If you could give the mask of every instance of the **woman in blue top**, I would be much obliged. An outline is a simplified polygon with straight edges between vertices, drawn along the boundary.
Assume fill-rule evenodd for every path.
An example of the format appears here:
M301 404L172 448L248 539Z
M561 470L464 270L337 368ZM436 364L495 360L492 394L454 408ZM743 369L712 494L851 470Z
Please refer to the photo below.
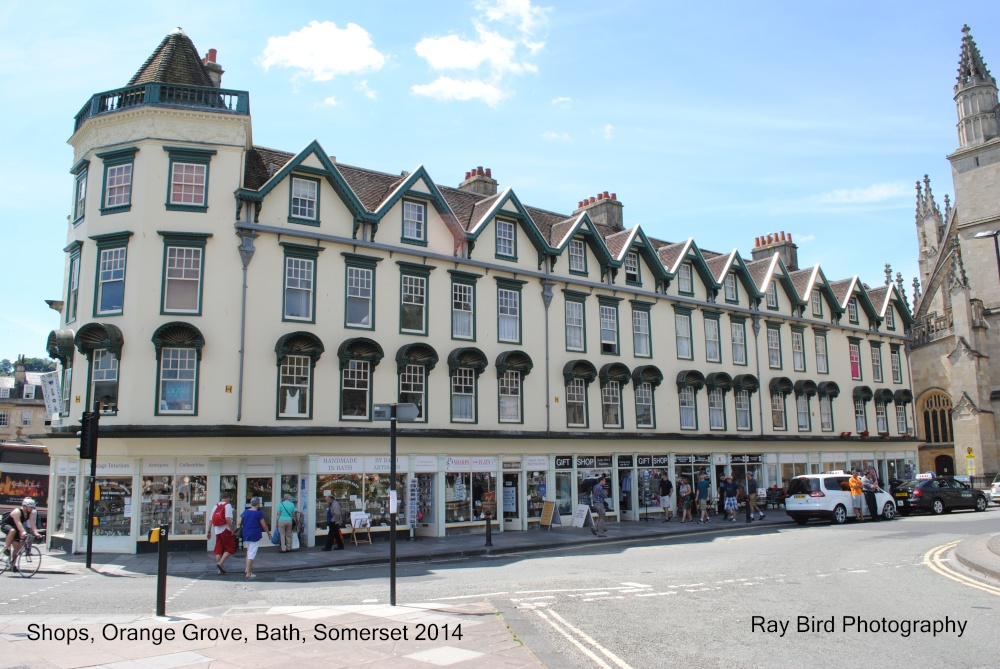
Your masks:
M260 497L252 497L251 502L251 508L244 511L241 515L241 523L243 540L247 551L245 573L246 579L252 579L256 577L252 572L252 565L257 553L259 544L263 536L267 534L268 530L263 513L259 509L261 502Z
M291 495L286 493L283 497L283 500L278 508L279 514L277 523L280 539L281 552L287 552L292 550L292 532L293 518L296 508Z

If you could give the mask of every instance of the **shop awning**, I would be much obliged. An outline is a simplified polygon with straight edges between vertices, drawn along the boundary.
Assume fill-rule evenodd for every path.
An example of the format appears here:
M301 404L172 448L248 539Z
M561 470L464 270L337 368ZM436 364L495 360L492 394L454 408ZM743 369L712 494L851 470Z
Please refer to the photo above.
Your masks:
M715 372L707 375L705 381L705 385L707 389L711 390L715 389L720 390L725 393L729 391L732 387L733 381L732 377L728 374L724 372Z
M563 377L566 385L577 379L583 380L585 384L588 384L597 378L597 371L594 365L586 360L578 359L567 362L563 369Z
M602 366L598 376L602 386L606 384L610 381L618 382L622 386L627 385L631 377L631 373L627 366L621 363L609 363Z
M100 349L106 349L119 361L124 343L124 338L120 329L112 324L94 322L85 325L76 333L75 344L78 350L89 358L92 351Z
M373 370L384 356L384 352L378 343L368 338L362 337L346 339L338 348L339 369L344 369L348 361L352 360L367 361Z
M771 394L788 395L794 390L794 383L787 377L774 377L769 383L768 389Z
M157 361L161 356L161 351L164 346L171 347L195 348L197 360L201 360L201 353L205 343L205 338L197 327L185 322L171 322L158 327L150 339L154 345ZM320 341L319 346L319 352L316 356L317 359L324 350Z
M901 389L894 392L894 399L895 403L899 404L904 405L908 404L912 402L912 392L908 389Z
M499 377L503 376L507 371L513 371L520 372L523 376L527 376L533 368L533 363L529 355L523 351L518 350L502 352L496 359L495 365Z
M633 369L632 374L632 380L635 385L639 385L643 383L649 383L654 388L658 387L663 381L663 374L659 368L654 365L641 365Z
M880 388L875 390L873 397L876 403L885 404L890 404L894 402L894 395L892 390L887 388Z
M752 394L759 390L759 381L753 374L742 374L733 378L732 386L734 391L745 391Z
M704 387L705 382L705 378L703 374L696 370L685 370L678 373L676 380L677 385L679 389L690 387L695 390L699 390Z
M827 397L831 399L834 399L838 397L840 393L839 385L835 382L830 381L828 382L820 382L818 385L818 395L821 397Z
M74 353L74 332L71 328L51 331L48 336L46 349L50 358L58 360L64 368L69 367L69 361L72 357Z
M852 395L854 399L859 399L864 402L869 402L873 397L873 393L870 387L864 386L858 386L854 388Z
M408 365L419 365L426 367L426 372L430 372L436 365L439 360L438 355L434 348L427 344L419 342L404 345L398 349L395 359L399 368L401 369Z
M453 350L448 356L447 361L450 373L460 368L472 368L477 376L483 372L488 365L488 360L484 353L479 349L475 347L461 347Z
M799 380L794 383L794 392L797 397L804 395L808 397L814 397L817 393L817 384L811 380Z

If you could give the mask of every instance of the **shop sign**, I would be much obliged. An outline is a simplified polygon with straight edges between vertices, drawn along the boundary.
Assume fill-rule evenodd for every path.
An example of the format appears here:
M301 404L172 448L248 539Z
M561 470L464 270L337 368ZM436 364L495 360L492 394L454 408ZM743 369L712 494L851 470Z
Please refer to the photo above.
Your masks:
M504 460L502 465L504 470L519 470L521 467L521 462L516 460Z
M142 469L142 473L155 475L162 474L173 474L175 470L175 461L172 459L158 459L151 458L143 460Z
M596 466L599 468L603 468L610 469L613 463L613 459L611 455L607 455L605 456L596 456Z
M445 470L446 472L469 471L471 467L471 458L467 456L448 456L446 460Z
M475 456L470 458L471 470L474 471L496 471L498 463L498 458L495 456Z
M358 456L320 456L317 462L317 473L363 473L363 467L362 458Z
M411 456L412 470L415 472L423 473L430 472L437 472L438 468L438 458L435 456Z
M762 461L760 455L730 455L730 462L734 464L758 464Z
M633 468L633 456L629 455L617 455L617 468Z
M503 511L506 513L517 513L517 487L512 485L505 485L503 488Z
M364 473L390 473L391 460L389 456L366 456L364 459ZM408 456L397 456L396 461L396 469L397 473L405 473L409 467Z
M134 475L134 462L131 460L116 460L100 461L99 459L96 469L98 476Z
M652 466L655 467L665 468L669 466L669 455L653 455L652 458Z
M637 458L637 466L640 467L647 467L647 468L652 466L652 456L648 455L638 455Z
M576 456L576 468L592 468L596 466L596 456Z
M207 460L201 459L182 459L177 460L177 471L181 473L203 474L207 474L208 470L208 464Z
M548 456L525 456L523 459L523 465L525 469L534 471L539 470L543 471L548 469Z
M248 459L246 462L246 475L265 474L273 474L275 471L275 463L273 459Z
M699 465L711 465L711 455L695 455L694 458L694 464Z
M560 470L572 469L572 456L555 456L554 461L555 469Z
M80 461L78 460L69 461L65 460L59 460L56 464L56 474L62 476L74 476L79 474L79 467Z

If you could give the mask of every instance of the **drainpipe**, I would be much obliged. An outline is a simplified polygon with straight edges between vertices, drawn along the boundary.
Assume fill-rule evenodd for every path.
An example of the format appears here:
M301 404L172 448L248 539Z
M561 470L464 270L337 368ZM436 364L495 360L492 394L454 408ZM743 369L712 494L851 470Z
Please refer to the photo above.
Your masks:
M755 312L751 317L752 329L755 345L755 359L756 371L759 387L758 393L759 403L758 401L759 409L759 434L763 439L763 400L761 398L764 393L763 385L761 380L760 369L759 354L758 337L760 329L760 314Z
M554 282L546 278L541 281L542 289L542 297L545 310L545 374L546 396L545 406L546 410L546 432L550 431L551 405L550 378L551 374L550 361L549 308L552 302L553 294ZM550 259L547 259L545 265L545 272L547 276L550 271Z
M246 230L236 230L241 242L238 248L242 263L242 289L241 304L240 337L237 410L236 417L237 422L241 421L242 411L243 381L244 372L246 315L247 279L247 270L255 251L254 240L260 235L255 232ZM247 223L250 223L250 205L249 201L246 205L247 213Z

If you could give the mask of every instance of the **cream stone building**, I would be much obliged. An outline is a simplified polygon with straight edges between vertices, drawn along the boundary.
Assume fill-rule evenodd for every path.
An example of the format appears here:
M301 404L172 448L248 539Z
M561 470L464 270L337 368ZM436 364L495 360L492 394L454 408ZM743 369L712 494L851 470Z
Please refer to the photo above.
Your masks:
M959 146L948 158L951 163L955 198L954 206L945 195L943 212L934 197L928 177L917 183L916 223L919 252L920 280L914 279L914 324L909 355L916 398L917 429L920 437L919 466L921 471L974 476L976 485L985 485L1000 469L998 418L993 405L1000 399L1000 371L991 361L1000 357L1000 345L995 334L1000 324L1000 247L996 244L1000 229L1000 134L997 119L997 87L968 28L964 26L955 98Z
M346 515L369 519L374 533L387 532L390 490L398 492L400 531L429 536L484 530L486 512L494 508L502 532L537 529L547 501L564 524L589 497L588 479L609 476L613 518L634 519L657 512L659 471L673 479L754 471L764 486L782 485L797 474L872 465L885 477L910 476L916 469L910 377L903 350L911 317L899 282L869 289L856 278L829 281L819 266L800 267L793 239L783 233L758 236L748 259L736 250L710 253L683 232L667 242L623 224L623 203L607 191L581 201L567 214L531 207L480 166L468 171L456 188L437 183L423 166L388 174L340 163L318 141L293 152L253 144L248 92L222 88L214 50L203 59L180 30L169 34L126 86L96 95L78 112L72 137L75 198L66 244L66 292L62 327L49 336L49 352L64 364L67 425L96 403L101 412L97 549L143 552L149 527L172 523L172 539L194 549L206 547L205 516L224 491L240 504L259 493L267 515L288 491L307 516L306 543L325 533L323 494L339 496ZM57 543L80 548L87 464L79 462L70 431L47 440L53 459L52 535ZM419 418L399 426L397 481L389 481L388 423L373 420L375 403L415 403Z

